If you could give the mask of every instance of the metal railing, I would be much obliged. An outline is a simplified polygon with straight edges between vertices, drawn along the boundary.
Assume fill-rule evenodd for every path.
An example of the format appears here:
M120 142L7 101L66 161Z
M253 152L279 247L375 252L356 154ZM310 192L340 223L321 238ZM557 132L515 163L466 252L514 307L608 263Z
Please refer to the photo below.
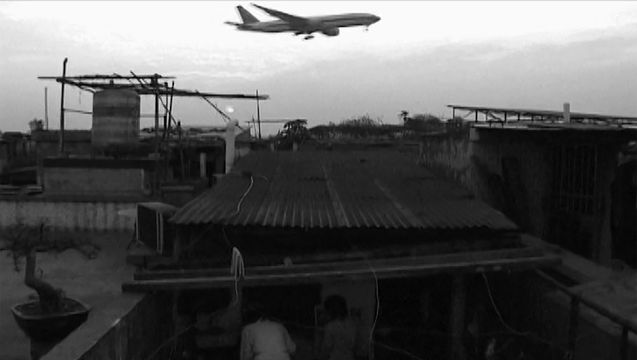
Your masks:
M581 304L591 309L622 327L621 339L620 356L620 360L628 360L629 344L629 331L637 335L637 323L612 312L605 308L585 298L577 292L565 286L541 270L536 270L536 274L541 278L547 281L553 285L558 289L570 297L570 311L568 339L568 350L571 355L571 360L575 360L575 349L578 326L578 321Z

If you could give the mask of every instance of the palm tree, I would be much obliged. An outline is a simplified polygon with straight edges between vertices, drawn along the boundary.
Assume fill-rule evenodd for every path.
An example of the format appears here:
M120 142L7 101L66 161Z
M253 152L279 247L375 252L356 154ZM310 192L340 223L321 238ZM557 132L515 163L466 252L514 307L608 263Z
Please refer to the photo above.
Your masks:
M409 112L406 110L401 110L398 116L399 116L400 119L402 119L403 123L404 126L405 124L409 118Z

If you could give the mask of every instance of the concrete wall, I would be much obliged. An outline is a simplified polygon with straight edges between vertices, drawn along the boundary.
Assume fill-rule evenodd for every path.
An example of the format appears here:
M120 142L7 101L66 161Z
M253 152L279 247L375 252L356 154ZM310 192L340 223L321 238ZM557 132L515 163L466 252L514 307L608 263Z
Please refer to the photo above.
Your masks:
M545 236L550 180L550 165L547 159L547 150L538 143L520 141L518 137L498 136L471 129L471 136L455 134L426 137L423 144L421 157L423 164L437 171L447 178L454 180L472 191L477 197L503 212L525 231L540 237Z
M20 222L35 225L44 219L52 227L62 230L112 231L129 231L133 229L134 219L118 215L118 211L137 207L135 202L83 202L35 200L24 201L20 200L0 200L0 227L6 227Z
M64 195L68 194L73 195L107 194L116 195L139 195L150 191L150 185L143 169L129 168L85 168L57 167L45 167L43 178L43 184L44 190L47 194Z
M622 139L593 132L576 134L567 132L535 131L495 128L471 128L462 136L456 133L424 137L422 147L421 162L449 179L455 180L470 190L479 198L507 215L524 231L572 250L603 264L611 262L610 204L610 185L614 177L617 153ZM596 145L596 160L597 176L595 180L595 196L598 203L594 214L579 213L575 211L564 211L556 212L553 208L552 196L554 179L552 157L557 146ZM571 227L575 228L571 232L565 231Z
M474 184L473 169L471 165L471 159L472 145L469 139L468 133L463 134L454 134L434 135L425 138L421 148L421 162L429 168L434 169L443 174L447 179L451 179L474 191Z
M111 360L115 359L130 360L144 360L154 353L153 359L163 359L168 357L172 346L166 346L159 349L170 337L172 330L171 302L168 294L147 294L140 301L135 301L128 312L109 326L95 325L96 329L85 326L79 328L60 343L41 359L44 360ZM104 329L103 332L96 332L97 327Z

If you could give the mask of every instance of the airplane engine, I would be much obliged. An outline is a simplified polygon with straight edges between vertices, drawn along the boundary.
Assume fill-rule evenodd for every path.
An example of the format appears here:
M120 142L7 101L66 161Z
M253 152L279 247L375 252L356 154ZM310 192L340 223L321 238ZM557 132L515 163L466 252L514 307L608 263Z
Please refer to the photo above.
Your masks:
M322 33L327 36L335 36L339 35L339 31L340 32L338 28L330 28L328 29L322 30Z

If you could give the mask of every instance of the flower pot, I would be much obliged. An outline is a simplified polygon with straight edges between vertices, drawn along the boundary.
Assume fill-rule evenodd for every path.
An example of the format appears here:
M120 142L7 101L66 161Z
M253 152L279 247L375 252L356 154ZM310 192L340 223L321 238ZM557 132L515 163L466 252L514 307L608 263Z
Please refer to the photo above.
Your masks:
M45 341L58 340L64 338L86 320L90 309L87 305L77 300L66 298L63 301L64 311L55 313L42 313L38 301L19 304L12 307L11 310L15 319L19 326L26 334L31 339L37 341Z

